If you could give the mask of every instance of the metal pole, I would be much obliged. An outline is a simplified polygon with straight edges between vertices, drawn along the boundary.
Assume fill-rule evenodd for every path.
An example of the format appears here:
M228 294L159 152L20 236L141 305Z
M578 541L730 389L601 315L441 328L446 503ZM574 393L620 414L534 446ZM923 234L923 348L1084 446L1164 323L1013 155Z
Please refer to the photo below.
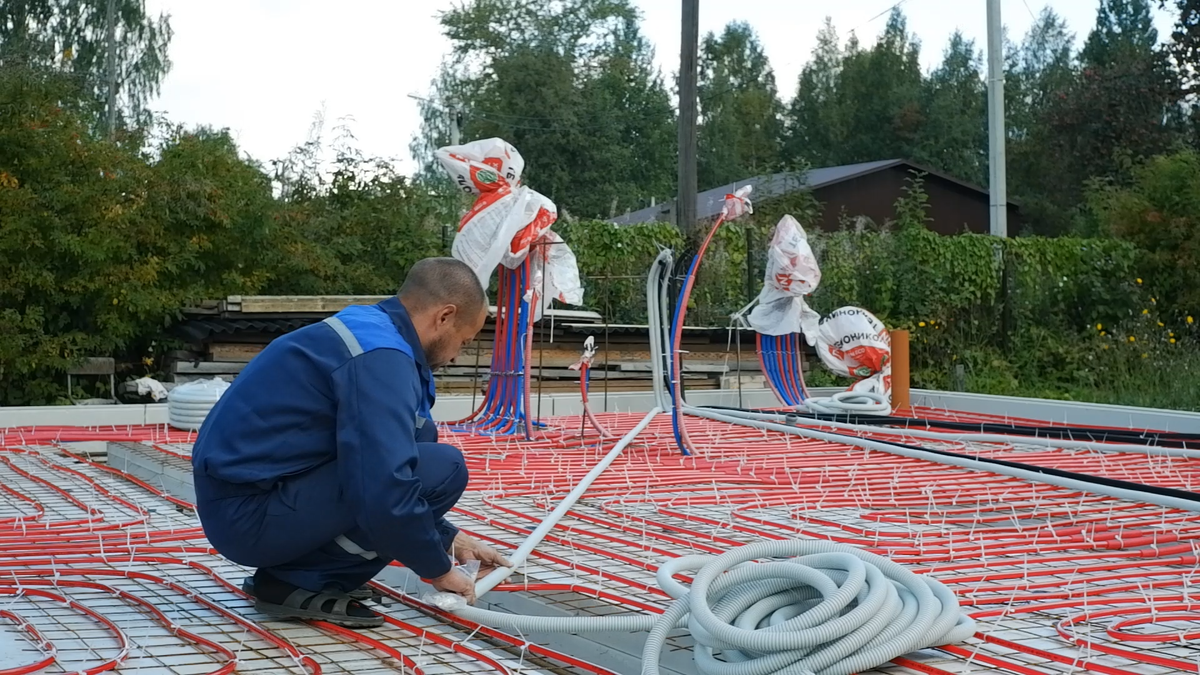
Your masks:
M676 208L676 226L689 238L694 232L696 227L697 161L697 69L699 0L682 0L682 23L680 69L680 88L678 134L678 192Z
M990 200L991 207L990 232L993 236L1007 237L1007 218L1006 160L1005 153L1006 129L1004 107L1004 60L1000 0L987 0L988 44L988 110L990 139L989 144Z
M451 123L451 145L456 146L460 144L460 138L461 134L459 113L457 104L451 103L449 107L449 111Z
M116 70L116 52L117 48L116 37L117 9L117 0L108 0L106 11L106 26L107 34L106 57L107 95L106 126L107 134L111 139L115 133L118 78Z

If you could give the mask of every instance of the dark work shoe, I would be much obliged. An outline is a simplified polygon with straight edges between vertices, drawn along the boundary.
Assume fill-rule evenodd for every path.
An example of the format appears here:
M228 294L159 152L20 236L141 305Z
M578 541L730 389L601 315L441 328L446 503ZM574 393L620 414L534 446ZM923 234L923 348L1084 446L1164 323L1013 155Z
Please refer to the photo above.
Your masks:
M385 622L384 617L372 611L346 594L335 592L314 592L291 585L259 570L252 581L253 594L246 590L256 599L255 606L257 610L275 619L294 619L324 621L337 625L354 628L378 627Z
M356 589L344 594L354 600L361 601L366 601L381 598L380 594L368 585L364 585ZM251 597L255 597L254 577L248 577L244 579L241 587L244 592ZM333 588L326 588L326 592L337 594L339 591Z

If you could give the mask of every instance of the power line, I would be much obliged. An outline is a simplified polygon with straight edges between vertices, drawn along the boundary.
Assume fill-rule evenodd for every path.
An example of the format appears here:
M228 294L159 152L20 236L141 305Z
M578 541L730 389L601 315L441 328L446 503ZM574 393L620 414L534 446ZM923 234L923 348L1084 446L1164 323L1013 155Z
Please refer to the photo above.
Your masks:
M1030 6L1029 5L1027 0L1021 0L1034 23L1036 24L1037 19Z
M881 17L886 15L897 9L906 3L908 0L900 0L890 7L879 13L849 31L854 34L861 28L872 23Z

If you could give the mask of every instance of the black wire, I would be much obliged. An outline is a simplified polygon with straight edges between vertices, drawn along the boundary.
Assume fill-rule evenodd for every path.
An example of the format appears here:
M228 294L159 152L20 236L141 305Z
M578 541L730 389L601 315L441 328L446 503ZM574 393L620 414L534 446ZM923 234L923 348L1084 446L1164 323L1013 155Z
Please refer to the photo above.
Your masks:
M1023 425L1000 423L977 423L939 420L935 419L846 414L842 415L817 414L763 409L742 409L724 406L705 406L711 409L767 414L781 414L787 417L861 425L896 427L904 429L923 428L927 430L946 429L966 432L1034 437L1055 440L1068 440L1098 442L1116 442L1135 445L1156 446L1175 448L1200 448L1200 434L1141 431L1126 431L1084 426L1057 426Z
M1200 503L1200 494L1181 490L1080 473L1049 467L954 452L926 447L872 439L873 442L892 447L929 453L947 457L1024 470L1048 476L1055 476L1092 484L1118 488L1131 491L1170 497ZM838 436L860 440L860 437L845 433L835 432L826 432ZM705 406L706 409L737 410L733 408L717 406ZM810 417L805 415L793 415L797 417ZM758 412L750 409L743 412ZM1100 433L1105 430L1092 430ZM1187 433L1182 436L1193 436Z

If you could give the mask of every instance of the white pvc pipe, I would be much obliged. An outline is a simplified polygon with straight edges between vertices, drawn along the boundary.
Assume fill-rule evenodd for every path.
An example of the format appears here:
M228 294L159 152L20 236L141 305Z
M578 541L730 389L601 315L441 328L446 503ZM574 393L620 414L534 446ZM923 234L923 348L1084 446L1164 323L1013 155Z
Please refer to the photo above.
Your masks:
M538 526L509 559L514 568L499 567L480 580L476 582L476 597L481 597L500 583L527 559L529 555L544 537L573 506L599 476L648 425L659 414L663 412L661 408L655 407L629 432L619 440L609 452L558 505L548 517Z
M891 454L971 469L977 471L1008 476L1032 482L1039 482L1076 491L1093 493L1136 502L1149 503L1169 508L1200 512L1200 502L1051 475L1033 471L965 458L949 456L929 451L905 448L878 441L839 434L828 433L806 428L729 416L710 410L690 406L684 411L692 415L726 423L786 433L824 441L875 450Z
M871 425L861 425L836 421L801 418L805 424L809 426L833 428L859 432L889 432L897 435L941 441L951 441L998 443L1011 443L1063 449L1078 449L1108 452L1129 453L1194 458L1200 458L1200 450L1143 445L1045 438L1041 437L961 432L938 432L908 428ZM787 413L761 413L724 409L717 411L730 416L765 422L788 423Z

